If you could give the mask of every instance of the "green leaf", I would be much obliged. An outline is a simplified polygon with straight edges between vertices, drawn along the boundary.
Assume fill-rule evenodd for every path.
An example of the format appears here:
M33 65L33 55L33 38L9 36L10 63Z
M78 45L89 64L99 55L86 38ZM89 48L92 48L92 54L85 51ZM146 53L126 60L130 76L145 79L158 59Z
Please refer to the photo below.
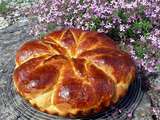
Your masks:
M133 29L138 30L140 30L143 34L143 35L148 33L151 28L152 28L152 25L150 21L146 20L138 20L140 21L135 21L137 22L133 23Z
M118 28L113 28L109 30L107 34L108 36L117 41L122 40L120 38L120 34L119 36L120 32Z
M132 28L128 28L130 29L126 30L125 35L130 38L133 37L135 37L135 34Z
M67 15L63 17L67 20L67 21L72 19L73 16L74 18L74 15L70 14Z
M17 0L15 1L19 4L24 3L24 0Z
M138 37L139 33L136 32L139 31L140 31L140 35L141 34L145 37L147 37L149 34L150 29L151 31L152 26L151 22L145 19L143 20L139 20L134 22L130 28L129 27L127 31L126 29L125 35L130 38L138 38L139 36Z
M49 31L51 31L55 29L56 28L56 24L52 23L49 23L47 28L48 28Z
M160 64L159 64L156 66L158 71L160 72Z
M136 42L137 43L133 43L135 44L133 45L135 50L136 56L140 58L144 58L144 56L147 51L147 50L146 46L142 46L142 45Z
M82 18L83 17L83 13L81 13L78 15Z
M92 16L94 17L92 18L93 22L99 25L101 22L100 18L96 16Z
M44 32L40 32L39 35L41 39L43 37L47 34Z
M99 27L101 22L100 18L96 17L98 16L93 16L91 22L89 24L89 28L92 30L97 30Z
M94 31L98 30L97 29L97 28L93 21L91 21L92 22L89 22L88 26L90 27L88 28Z
M108 22L111 23L112 23L112 19L114 19L110 16L109 15Z
M85 0L79 0L79 3L82 5L84 1Z
M106 0L106 2L111 3L112 0Z
M124 22L127 22L128 18L127 14L123 11L121 10L120 9L117 13L118 17Z
M36 0L11 0L19 4L24 3L31 3Z
M138 15L139 13L142 17L144 15L144 11L145 7L142 5L140 5L138 9Z

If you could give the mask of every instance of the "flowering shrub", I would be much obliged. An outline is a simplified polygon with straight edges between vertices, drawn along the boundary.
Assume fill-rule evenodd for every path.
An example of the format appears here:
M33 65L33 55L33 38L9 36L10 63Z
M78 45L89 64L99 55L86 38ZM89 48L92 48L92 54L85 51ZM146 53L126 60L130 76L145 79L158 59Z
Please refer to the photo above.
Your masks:
M41 2L35 4L30 8L28 10L28 16L33 16L37 18L37 21L31 25L31 29L30 33L36 35L40 34L47 31L55 28L55 25L64 25L64 26L80 28L86 30L94 30L100 32L104 32L120 43L120 47L125 50L130 52L132 56L135 60L143 69L149 73L160 71L160 6L160 0L127 0L129 1L123 0L41 0Z

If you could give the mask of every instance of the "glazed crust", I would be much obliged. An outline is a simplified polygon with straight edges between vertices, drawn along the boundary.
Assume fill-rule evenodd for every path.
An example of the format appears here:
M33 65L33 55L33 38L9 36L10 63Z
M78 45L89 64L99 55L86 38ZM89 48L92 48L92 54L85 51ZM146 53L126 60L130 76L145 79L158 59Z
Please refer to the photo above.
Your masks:
M128 54L120 50L111 39L102 33L83 31L79 29L65 29L58 31L52 32L41 39L28 42L22 45L22 47L17 51L16 56L16 66L13 74L13 78L14 84L18 92L27 100L34 106L36 106L40 111L58 115L63 116L70 116L87 115L91 113L98 112L104 108L116 103L119 99L125 95L127 91L129 86L135 77L135 67L134 63L131 58Z

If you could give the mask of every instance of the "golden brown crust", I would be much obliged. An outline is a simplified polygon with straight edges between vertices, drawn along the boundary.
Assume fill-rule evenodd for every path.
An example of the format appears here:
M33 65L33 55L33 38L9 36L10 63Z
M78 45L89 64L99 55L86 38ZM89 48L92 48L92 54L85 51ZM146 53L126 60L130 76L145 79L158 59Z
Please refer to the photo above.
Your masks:
M16 67L14 71L13 78L14 83L17 90L20 94L34 106L35 106L41 111L46 112L50 114L54 114L64 116L68 116L87 115L92 112L99 112L103 108L107 107L112 104L116 103L119 99L125 95L129 86L135 77L135 67L134 63L128 54L120 50L110 38L101 33L84 31L77 29L66 29L50 33L46 36L40 40L37 40L25 43L17 52L16 57Z

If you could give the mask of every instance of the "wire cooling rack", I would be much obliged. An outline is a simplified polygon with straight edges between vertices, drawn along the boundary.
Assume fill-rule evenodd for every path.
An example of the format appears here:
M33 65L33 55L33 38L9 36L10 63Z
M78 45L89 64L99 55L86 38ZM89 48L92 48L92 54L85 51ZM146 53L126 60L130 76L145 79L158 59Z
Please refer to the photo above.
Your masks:
M10 114L14 116L15 119L22 120L44 120L63 119L71 119L69 118L63 118L58 116L52 115L50 115L46 113L41 112L30 106L30 104L28 103L21 97L19 95L16 91L13 84L12 79L12 74L14 69L15 63L14 65L14 60L11 60L7 66L6 65L7 72L3 73L3 80L5 79L7 83L3 92L2 97L2 101L6 109L7 108L10 112L11 110ZM116 104L113 106L112 106L104 111L88 117L86 118L78 118L81 119L96 119L115 120L123 120L127 119L128 115L128 114L132 114L140 102L143 96L143 92L141 88L142 83L141 79L141 75L137 73L136 77L137 76L135 81L130 85L127 95ZM2 78L1 76L0 80Z

